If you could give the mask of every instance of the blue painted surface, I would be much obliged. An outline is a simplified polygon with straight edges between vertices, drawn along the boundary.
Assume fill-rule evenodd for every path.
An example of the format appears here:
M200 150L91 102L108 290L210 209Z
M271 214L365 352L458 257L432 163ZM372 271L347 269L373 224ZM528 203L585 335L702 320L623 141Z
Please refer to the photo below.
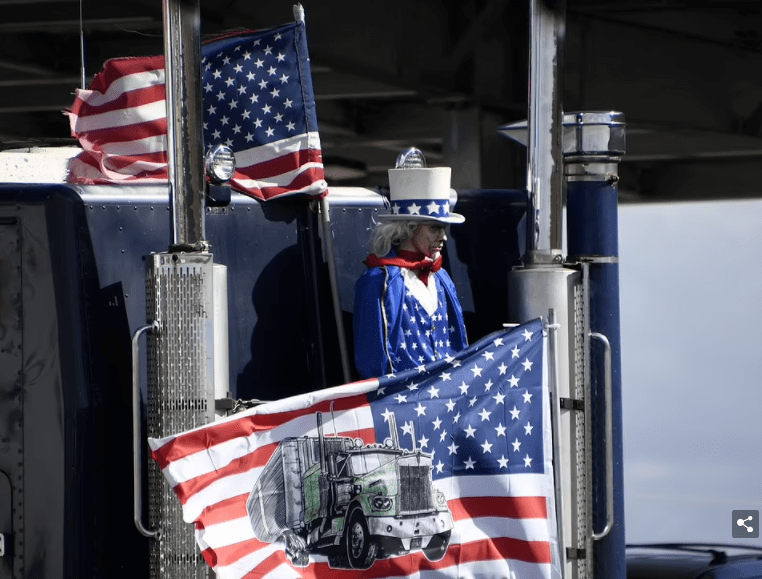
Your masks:
M610 533L595 545L595 576L616 579L625 579L625 547L621 377L621 355L618 263L590 263L590 331L601 333L609 339L612 351L612 410L614 465L614 525ZM618 256L617 209L617 189L614 184L598 182L576 182L567 185L568 253L574 257L596 256L609 258ZM606 523L605 471L606 467L604 418L606 409L603 379L603 348L594 340L591 346L591 372L593 387L592 407L593 465L593 520L595 532L600 532Z

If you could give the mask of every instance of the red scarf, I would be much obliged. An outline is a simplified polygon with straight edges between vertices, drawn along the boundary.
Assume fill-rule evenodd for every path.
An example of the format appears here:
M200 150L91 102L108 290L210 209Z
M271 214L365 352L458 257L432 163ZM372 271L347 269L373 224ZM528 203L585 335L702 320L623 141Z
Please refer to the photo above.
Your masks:
M368 268L391 265L416 271L419 278L424 284L428 285L428 280L430 272L435 272L442 268L442 258L440 254L435 261L426 257L420 252L414 252L403 250L399 250L396 257L387 257L379 258L374 254L370 254L364 263Z

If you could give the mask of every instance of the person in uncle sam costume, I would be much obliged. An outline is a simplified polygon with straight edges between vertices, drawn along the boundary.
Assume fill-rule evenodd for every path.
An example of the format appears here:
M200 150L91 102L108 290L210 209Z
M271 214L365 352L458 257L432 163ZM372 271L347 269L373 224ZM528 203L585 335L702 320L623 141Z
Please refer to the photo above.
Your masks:
M459 351L468 345L462 310L454 284L442 265L441 253L446 236L446 225L464 222L464 216L450 212L450 167L426 168L423 156L417 149L409 149L398 157L396 168L389 171L391 213L387 215L380 215L370 241L371 253L364 263L368 268L357 281L355 288L354 327L355 363L362 378L369 378L416 368Z

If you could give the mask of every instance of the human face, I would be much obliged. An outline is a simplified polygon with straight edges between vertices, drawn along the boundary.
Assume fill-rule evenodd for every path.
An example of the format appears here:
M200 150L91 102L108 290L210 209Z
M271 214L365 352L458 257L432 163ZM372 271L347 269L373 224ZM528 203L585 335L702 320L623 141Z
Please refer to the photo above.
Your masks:
M442 250L444 242L447 238L446 233L446 227L438 223L432 224L421 224L417 229L411 241L412 246L418 251L424 254L424 256L435 259L439 256Z

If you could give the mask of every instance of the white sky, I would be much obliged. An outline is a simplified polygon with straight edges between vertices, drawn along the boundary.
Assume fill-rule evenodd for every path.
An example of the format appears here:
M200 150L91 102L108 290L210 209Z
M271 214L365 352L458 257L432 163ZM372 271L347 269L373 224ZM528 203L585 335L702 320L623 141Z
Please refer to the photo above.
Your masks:
M762 510L762 378L759 371L762 353L762 201L739 201L619 206L619 231L626 542L686 541L734 543L742 541L731 537L731 510L738 509ZM762 539L744 541L762 545Z

